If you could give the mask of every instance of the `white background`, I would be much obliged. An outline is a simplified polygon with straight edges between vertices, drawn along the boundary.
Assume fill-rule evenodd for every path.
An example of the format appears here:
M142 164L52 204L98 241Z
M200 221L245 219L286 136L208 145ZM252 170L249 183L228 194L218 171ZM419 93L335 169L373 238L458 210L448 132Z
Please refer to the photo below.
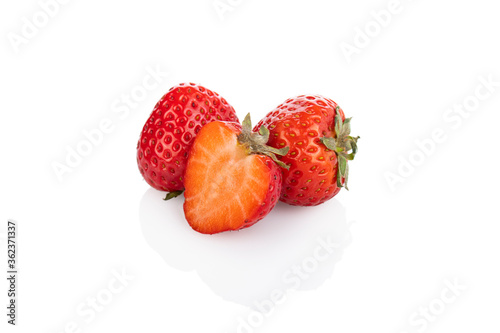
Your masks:
M1 180L0 232L5 236L7 219L16 219L19 231L18 327L6 325L7 281L1 282L1 332L277 332L499 332L500 301L498 135L500 87L481 87L481 77L500 83L500 60L498 5L491 0L457 1L403 0L382 28L371 13L390 8L389 0L367 1L221 0L231 8L220 16L210 0L170 1L70 1L61 5L45 23L37 0L3 1L0 6L1 38L0 86ZM321 94L336 100L352 119L353 134L361 136L359 154L351 165L350 192L344 190L332 201L314 208L298 208L281 204L264 220L248 230L209 237L191 231L182 214L182 197L167 203L161 200L163 193L150 189L137 171L135 149L140 130L157 100L173 85L185 81L199 83L221 94L234 106L240 119L250 111L255 122L287 98L300 94ZM60 182L53 168L54 162L65 163L68 147L75 149L103 119L111 119L114 128ZM169 73L133 107L114 113L123 96L138 90L149 68ZM269 301L271 290L291 290L269 315L256 314L254 301ZM312 258L322 239L333 239L338 248L315 268ZM304 262L312 272L297 286L283 280L294 266ZM113 275L123 271L133 278L115 295L106 290L109 284L118 288ZM427 145L427 156L421 153L415 141L429 140L436 129L441 129L446 139ZM11 41L14 35L20 36L35 16L40 27L15 47ZM447 110L466 101L472 105L462 118ZM404 177L392 189L386 178L389 172L398 176L398 166ZM94 296L107 304L95 311L85 305ZM401 159L418 161L412 173L401 167ZM343 42L359 48L348 58L342 51ZM451 292L448 283L458 283L467 290ZM2 267L6 264L5 239L1 239ZM358 32L366 28L372 29L367 42ZM473 106L477 87L484 98ZM417 312L430 307L430 316L425 319Z

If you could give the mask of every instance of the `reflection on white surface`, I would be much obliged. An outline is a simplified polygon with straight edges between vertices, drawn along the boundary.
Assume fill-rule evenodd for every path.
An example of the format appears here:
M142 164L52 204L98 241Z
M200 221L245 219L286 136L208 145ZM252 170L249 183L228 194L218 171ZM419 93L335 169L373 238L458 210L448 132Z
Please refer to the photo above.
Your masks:
M196 270L204 282L216 293L225 299L250 307L257 300L268 299L272 289L287 290L310 290L318 288L332 275L335 264L341 259L343 250L351 242L350 225L346 220L345 208L335 199L315 207L296 207L280 203L276 207L266 218L250 228L239 231L210 235L204 235L193 231L183 216L183 197L166 202L162 200L164 193L150 188L143 196L140 207L140 218L142 231L148 244L171 266L184 271Z

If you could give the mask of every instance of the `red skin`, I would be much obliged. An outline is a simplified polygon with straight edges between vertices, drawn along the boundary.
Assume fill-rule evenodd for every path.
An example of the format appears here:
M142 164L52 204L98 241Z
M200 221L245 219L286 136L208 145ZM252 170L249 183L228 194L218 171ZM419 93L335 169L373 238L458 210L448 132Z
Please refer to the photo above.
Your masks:
M186 174L186 185L184 209L187 221L194 230L206 234L213 234L226 231L239 230L250 227L265 217L275 206L279 199L281 191L282 177L281 168L269 157L264 155L252 154L245 157L253 160L251 176L258 180L258 184L252 183L246 178L243 170L236 175L237 178L230 178L230 182L234 184L238 192L222 191L218 192L217 197L213 202L208 196L199 196L201 186L209 188L214 177L207 177L198 170L206 171L209 175L213 175L211 170L219 171L224 169L216 162L204 161L205 166L200 166L199 161L204 155L199 150L206 150L202 141L209 137L212 141L215 136L211 133L218 133L220 127L234 134L234 141L241 132L241 125L233 122L214 122L204 128L193 145L188 164L188 170ZM226 214L223 208L224 204L233 202L238 196L242 204L251 213L246 216L240 214L238 220L231 224L223 222ZM257 186L261 186L268 183L268 188L262 189L265 194L258 202L252 202L253 196L249 193ZM228 139L215 144L218 150L225 150ZM208 182L200 184L196 176L208 178ZM216 212L221 215L207 216L202 214ZM210 163L216 163L213 169ZM246 179L249 183L243 183ZM201 213L199 207L202 206Z
M330 99L320 96L307 96L303 95L288 100L269 113L255 126L254 131L263 125L267 127L271 133L268 145L277 148L290 147L288 154L282 157L278 156L279 159L290 166L289 170L283 169L283 182L280 200L291 205L304 206L313 206L321 204L334 197L341 190L337 185L337 155L320 142L320 137L335 137L334 128L337 104ZM345 116L341 108L337 109L344 122Z
M261 220L270 213L277 203L279 199L282 187L282 175L281 168L270 158L266 156L260 155L259 157L266 165L269 169L269 173L268 177L269 181L269 190L259 209L255 213L253 216L250 216L244 226L241 227L241 229L249 227L253 225Z
M190 83L181 83L180 85L173 87L159 100L145 124L141 133L137 148L137 161L139 169L147 183L157 190L172 192L185 189L183 179L189 151L196 135L205 124L216 120L229 121L238 121L236 113L232 106L216 93L196 84Z

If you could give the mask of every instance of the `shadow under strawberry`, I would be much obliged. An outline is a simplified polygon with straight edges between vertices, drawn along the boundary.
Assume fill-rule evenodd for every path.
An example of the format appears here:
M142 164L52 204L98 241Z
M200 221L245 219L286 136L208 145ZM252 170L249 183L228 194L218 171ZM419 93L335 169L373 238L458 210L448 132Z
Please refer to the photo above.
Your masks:
M279 203L265 219L250 228L213 235L206 235L194 232L184 218L182 197L167 202L163 200L164 193L150 188L144 195L140 204L140 221L143 234L147 242L170 266L183 271L196 271L203 281L217 294L226 300L251 307L257 302L270 299L270 294L274 290L285 292L292 290L314 290L321 286L333 273L335 265L342 257L344 249L350 244L351 238L350 225L347 221L344 207L335 199L315 207L297 207Z

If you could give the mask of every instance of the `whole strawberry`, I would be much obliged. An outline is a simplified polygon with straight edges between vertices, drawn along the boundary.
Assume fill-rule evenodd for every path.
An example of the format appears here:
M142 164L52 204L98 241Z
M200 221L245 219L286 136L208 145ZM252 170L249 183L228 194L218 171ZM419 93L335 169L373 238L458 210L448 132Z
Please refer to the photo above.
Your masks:
M216 93L196 84L190 83L182 83L173 87L159 100L145 124L141 133L137 148L137 161L139 169L147 183L156 189L170 192L166 199L179 195L184 190L184 173L190 148L195 137L204 125L213 121L239 121L232 106Z
M185 197L184 210L186 219L192 228L200 233L211 234L250 227L268 214L277 203L281 191L282 177L280 166L287 167L276 159L276 155L285 155L289 148L275 149L266 145L269 138L269 131L263 127L253 133L249 114L243 122L242 126L235 122L213 122L204 126L196 138L192 147L188 161L185 176Z
M321 204L335 196L344 185L347 190L348 170L347 161L353 159L357 151L357 141L359 137L350 137L350 118L346 119L342 110L333 100L320 96L308 96L302 95L288 100L269 113L266 117L257 124L256 129L263 125L268 128L271 134L268 144L273 147L280 148L288 146L290 149L287 155L279 158L283 162L289 166L289 170L283 169L283 184L280 200L291 205L304 206L312 206Z

